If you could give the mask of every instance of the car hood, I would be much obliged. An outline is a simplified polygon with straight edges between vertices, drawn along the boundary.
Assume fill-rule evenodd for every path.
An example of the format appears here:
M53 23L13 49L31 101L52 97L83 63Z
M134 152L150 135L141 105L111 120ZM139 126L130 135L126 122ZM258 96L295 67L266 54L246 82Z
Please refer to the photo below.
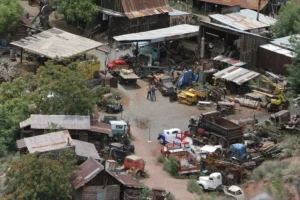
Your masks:
M169 88L173 88L173 84L171 83L163 83L163 87Z

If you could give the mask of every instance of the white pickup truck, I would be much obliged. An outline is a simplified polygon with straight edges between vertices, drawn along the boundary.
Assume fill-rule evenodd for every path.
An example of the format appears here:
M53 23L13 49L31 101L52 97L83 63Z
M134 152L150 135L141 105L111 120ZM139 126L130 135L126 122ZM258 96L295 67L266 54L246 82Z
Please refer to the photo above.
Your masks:
M198 162L202 161L201 160L201 158L206 158L207 154L215 153L216 151L220 151L222 150L222 146L220 145L206 145L202 147L197 146L193 145L190 145L190 146L187 150L193 157L197 159Z
M225 195L226 196L230 197L236 200L245 200L245 196L243 191L240 187L233 185L229 187L222 185L222 177L221 173L217 172L213 173L208 176L200 176L198 181L197 182L200 186L202 190L207 190L214 191L216 190L223 191Z
M189 143L191 146L193 143L193 142L192 138L188 137L189 133L190 132L182 132L180 129L176 128L171 128L173 129L164 130L161 134L160 132L157 139L160 141L161 144L174 143L179 145L183 143Z

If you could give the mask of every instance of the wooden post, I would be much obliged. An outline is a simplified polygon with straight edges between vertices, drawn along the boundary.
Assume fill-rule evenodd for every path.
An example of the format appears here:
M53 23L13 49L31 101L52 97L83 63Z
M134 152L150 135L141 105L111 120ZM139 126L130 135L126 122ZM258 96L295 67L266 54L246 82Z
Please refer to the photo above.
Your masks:
M20 63L22 63L23 57L23 48L21 48L20 57Z
M259 14L260 10L261 0L259 0L258 3L257 16L257 21L259 21Z

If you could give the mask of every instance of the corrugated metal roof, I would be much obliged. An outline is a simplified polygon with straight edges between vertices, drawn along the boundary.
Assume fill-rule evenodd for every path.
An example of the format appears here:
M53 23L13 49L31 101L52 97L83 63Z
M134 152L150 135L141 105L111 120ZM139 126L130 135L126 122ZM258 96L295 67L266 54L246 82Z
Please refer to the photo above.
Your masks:
M113 177L121 184L127 187L139 188L143 188L146 187L131 175L127 173L123 172L119 173L117 173L114 171L106 170L106 172L110 174Z
M44 152L62 149L66 148L73 147L75 146L73 141L68 131L66 130L64 131L55 132L26 138L24 138L24 141L29 153L40 152ZM69 142L70 146L67 146L68 140L69 138Z
M97 160L102 160L99 155L97 150L96 149L95 145L91 143L78 140L73 139L73 141L75 145L75 152L77 156L79 156L87 158L91 157Z
M246 65L246 63L239 60L231 59L233 58L228 58L222 55L220 55L214 58L214 60L220 61L231 65L234 66L241 66Z
M190 13L178 10L173 9L173 11L168 13L170 17L171 16L177 16L188 15L192 15L192 13Z
M287 49L294 50L294 47L291 45L290 40L293 37L297 37L297 39L299 38L300 40L300 34L296 34L296 35L289 36L275 39L269 43L272 43L273 44Z
M197 36L199 31L199 26L190 25L186 24L181 24L183 25L179 25L166 28L149 31L136 33L122 35L120 36L115 36L114 39L119 42L142 41L147 41L151 43L161 42L171 40L190 37Z
M209 17L225 25L227 25L240 30L245 30L243 31L249 30L267 27L276 23L276 19L260 14L260 19L258 22L254 16L255 16L256 12L251 10L246 9L246 10L240 12L227 14L221 15L223 14L217 14L209 15Z
M124 17L127 16L123 13L118 12L116 11L101 7L98 7L98 9L100 12L110 16L119 17Z
M214 74L215 77L221 78L226 80L231 81L239 85L241 85L246 82L260 75L259 73L252 71L246 69L241 67L231 66Z
M122 1L122 5L126 16L130 19L141 17L154 15L158 14L167 13L173 11L171 7L169 6L168 1L169 0L147 0L149 1L141 0L120 0Z
M285 55L285 56L293 58L294 56L294 52L290 50L282 48L283 47L276 46L272 44L265 44L267 45L262 45L259 47L266 49L270 51L275 52L279 54Z
M77 170L71 174L71 182L74 188L77 189L83 186L99 174L99 172L103 171L104 170L104 166L102 165L93 158L90 158L87 160L79 166L79 170Z
M104 123L95 121L91 121L91 131L98 133L108 134L112 134L111 129L111 125L109 124Z
M61 58L62 57L68 57L90 50L103 45L103 44L96 41L61 30L59 29L53 28L48 30L25 38L11 43L11 44L22 48L27 51L33 52L39 55L42 55L48 58L53 59L57 57Z
M90 130L90 116L86 116L68 115L40 115L32 114L28 119L22 122L20 122L20 128L25 128L23 127L31 126L32 129L49 129L53 128L52 125L56 125L64 129L73 130Z
M241 8L244 8L256 10L258 9L258 6L259 0L199 0L199 1L211 3L216 4L229 6L233 6L240 5ZM268 0L261 0L260 11L264 9L264 7L268 4Z

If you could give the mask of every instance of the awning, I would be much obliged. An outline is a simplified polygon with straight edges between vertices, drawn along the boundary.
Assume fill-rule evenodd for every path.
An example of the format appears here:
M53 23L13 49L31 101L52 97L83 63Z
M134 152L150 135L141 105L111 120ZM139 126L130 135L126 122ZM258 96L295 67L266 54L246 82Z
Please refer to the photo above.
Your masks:
M216 57L215 56L214 60L220 61L228 64L234 66L241 66L246 65L246 63L239 60L231 59L233 58L228 58L224 56L221 55Z
M173 40L191 37L198 36L199 32L199 26L190 25L186 24L182 24L184 25L179 25L166 28L159 29L150 31L136 33L128 34L113 37L115 38L113 39L119 42L136 42L140 41L154 43Z
M51 59L64 57L68 57L76 55L98 47L103 45L103 44L87 38L66 32L57 28L53 28L48 30L25 38L11 43L12 45L20 47L26 50L46 57Z
M214 74L215 77L224 79L235 83L239 85L241 85L246 82L260 75L260 73L255 72L241 67L231 66Z

